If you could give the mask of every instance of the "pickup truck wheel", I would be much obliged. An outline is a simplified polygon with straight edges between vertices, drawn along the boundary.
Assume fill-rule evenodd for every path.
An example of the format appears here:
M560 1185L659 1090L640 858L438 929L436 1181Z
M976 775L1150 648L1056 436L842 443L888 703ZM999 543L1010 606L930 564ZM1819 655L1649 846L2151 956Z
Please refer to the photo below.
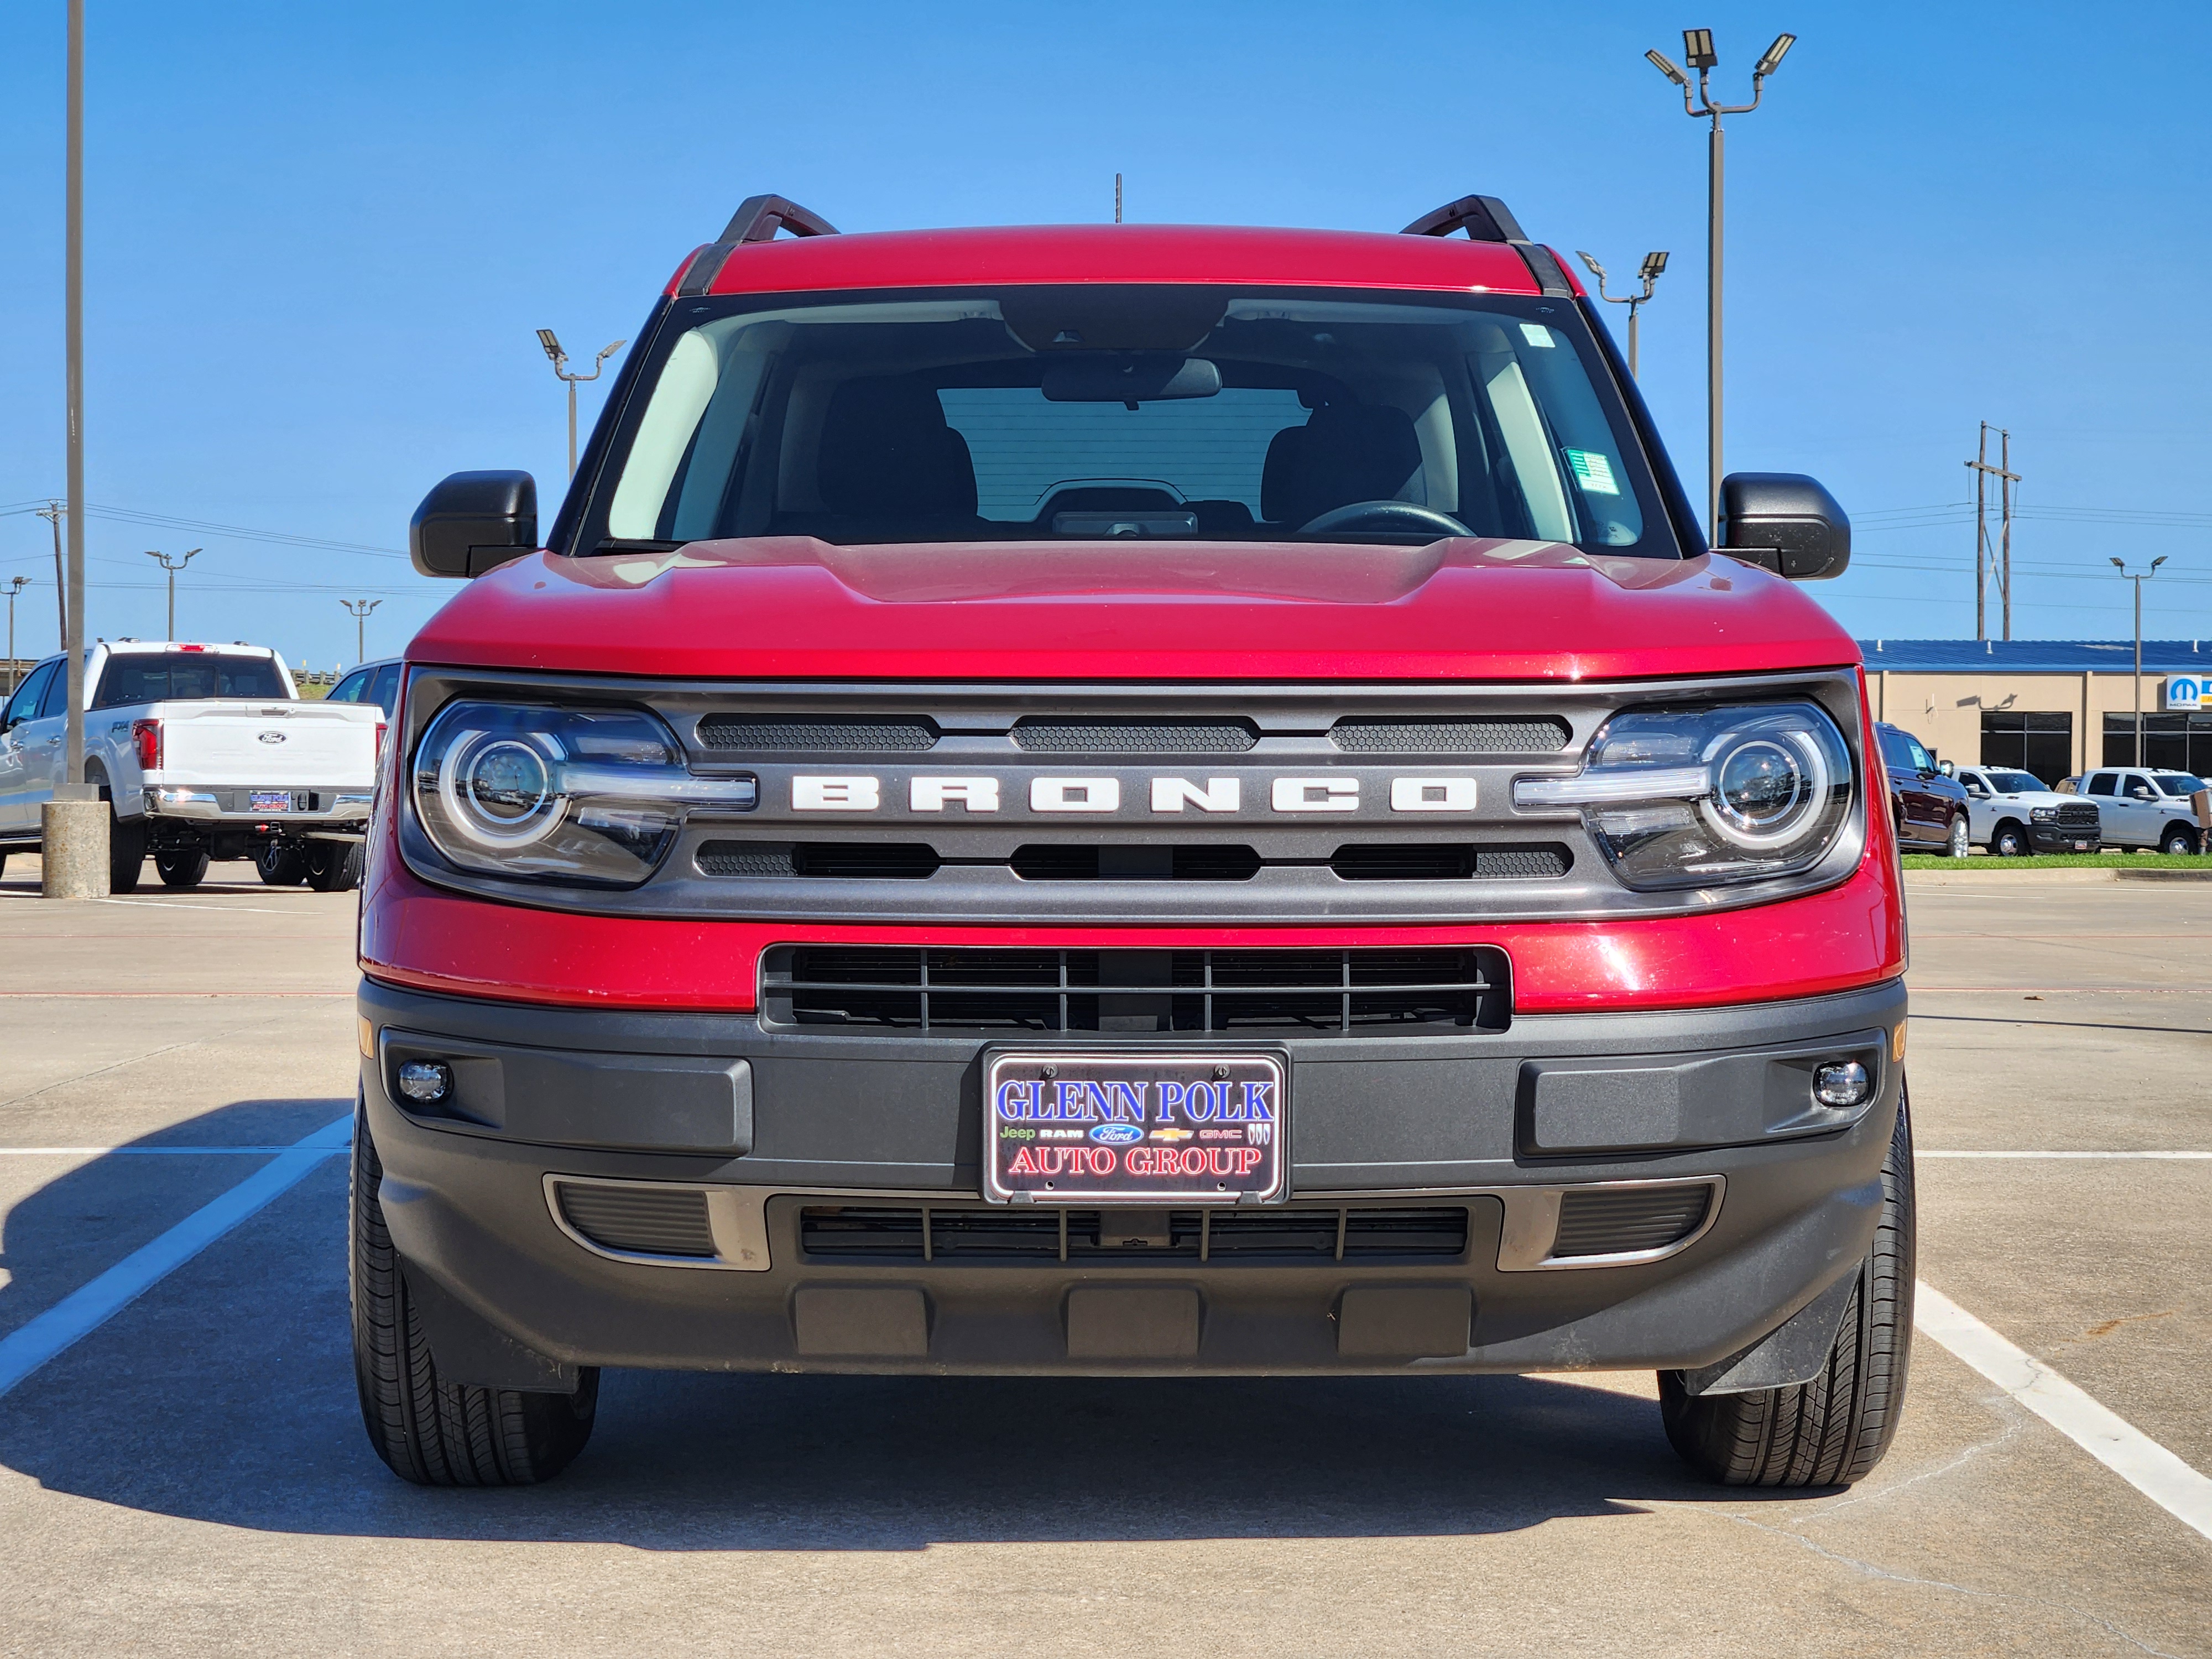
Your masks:
M262 883L270 886L297 886L304 881L307 873L307 856L301 850L270 842L254 851L253 859Z
M380 1201L381 1167L364 1114L357 1105L349 1194L351 1241L349 1282L355 1367L364 1424L376 1454L401 1478L421 1486L520 1486L537 1483L560 1473L584 1447L594 1425L599 1372L586 1367L574 1395L525 1393L442 1381L409 1295L404 1273L388 1236Z
M156 871L164 886L172 889L187 889L198 886L204 878L210 863L209 852L204 848L157 853L154 857Z
M2019 824L2008 822L1997 827L1990 843L1991 851L1998 856L2016 857L2027 855L2030 849L2027 834Z
M319 841L312 842L306 858L306 879L314 890L330 892L350 890L359 884L362 863L362 848L360 843Z
M137 890L148 850L148 827L143 818L124 819L116 816L110 800L110 889L112 894L128 894ZM101 790L103 798L108 793L104 784Z
M2196 853L2197 842L2196 833L2180 823L2168 826L2161 840L2160 848L2161 853L2167 855L2191 854Z
M1909 1366L1915 1273L1915 1213L1911 1140L1908 1107L1903 1097L1882 1172L1884 1199L1873 1249L1863 1263L1826 1370L1806 1384L1741 1394L1689 1395L1680 1372L1660 1373L1661 1410L1667 1436L1679 1454L1699 1473L1723 1485L1798 1487L1851 1485L1873 1471L1893 1438L1903 1402Z

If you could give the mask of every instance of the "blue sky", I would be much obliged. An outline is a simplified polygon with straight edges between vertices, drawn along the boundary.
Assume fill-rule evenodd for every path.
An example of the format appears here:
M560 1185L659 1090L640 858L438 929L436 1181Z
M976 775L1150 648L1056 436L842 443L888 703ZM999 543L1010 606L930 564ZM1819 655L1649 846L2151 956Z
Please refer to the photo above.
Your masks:
M2010 427L2022 489L2014 631L2022 638L2122 635L2129 598L2106 559L2172 556L2147 598L2151 634L2212 635L2206 274L2212 263L2205 73L2212 10L2201 5L1605 5L1200 3L733 6L536 3L175 6L88 0L88 497L95 508L281 533L346 547L288 544L137 519L88 516L94 633L158 635L163 590L144 549L205 548L179 585L180 633L258 640L324 666L354 654L342 596L380 597L368 651L393 653L449 593L397 558L415 501L447 471L521 465L555 497L563 476L563 404L532 331L550 325L578 356L635 331L674 263L754 191L786 192L848 228L1106 219L1119 168L1133 219L1389 228L1471 189L1503 195L1537 238L1628 270L1649 247L1674 254L1644 326L1644 386L1686 479L1703 480L1704 132L1641 55L1652 46L1679 59L1683 24L1715 28L1729 97L1778 30L1802 37L1759 112L1730 124L1729 465L1819 475L1859 522L1852 571L1815 591L1861 635L1972 635L1972 544L1963 465L1981 419ZM11 232L0 270L0 509L60 493L62 4L1 13L0 212ZM27 573L18 648L51 650L54 628L48 526L21 510L0 519L0 579Z

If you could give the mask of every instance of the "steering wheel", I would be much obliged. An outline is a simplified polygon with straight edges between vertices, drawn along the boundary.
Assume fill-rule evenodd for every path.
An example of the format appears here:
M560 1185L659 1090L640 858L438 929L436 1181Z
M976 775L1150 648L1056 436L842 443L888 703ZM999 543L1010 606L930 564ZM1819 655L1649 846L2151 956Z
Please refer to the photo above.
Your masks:
M1457 537L1471 537L1474 532L1453 516L1422 505L1395 500L1373 500L1346 504L1320 514L1299 527L1296 534L1304 535L1354 529L1434 532Z

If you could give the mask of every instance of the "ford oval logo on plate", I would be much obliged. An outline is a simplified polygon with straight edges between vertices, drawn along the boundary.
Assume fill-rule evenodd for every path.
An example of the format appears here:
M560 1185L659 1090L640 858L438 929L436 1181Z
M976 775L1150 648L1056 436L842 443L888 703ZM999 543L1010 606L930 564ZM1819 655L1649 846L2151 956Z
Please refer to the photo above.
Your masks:
M286 741L286 733L270 731L258 734L258 739L261 743L268 744L278 744Z
M1112 1145L1123 1145L1140 1141L1144 1137L1144 1130L1135 1124L1117 1122L1097 1125L1089 1131L1089 1138L1094 1141Z

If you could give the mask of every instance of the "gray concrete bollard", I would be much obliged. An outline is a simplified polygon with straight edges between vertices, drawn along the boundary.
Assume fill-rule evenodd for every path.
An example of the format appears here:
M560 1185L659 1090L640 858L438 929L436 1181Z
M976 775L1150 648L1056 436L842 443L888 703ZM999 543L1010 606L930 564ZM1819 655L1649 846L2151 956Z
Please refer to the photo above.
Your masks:
M43 803L41 811L42 893L44 897L75 899L106 897L111 892L109 845L109 804L96 799L54 799Z

